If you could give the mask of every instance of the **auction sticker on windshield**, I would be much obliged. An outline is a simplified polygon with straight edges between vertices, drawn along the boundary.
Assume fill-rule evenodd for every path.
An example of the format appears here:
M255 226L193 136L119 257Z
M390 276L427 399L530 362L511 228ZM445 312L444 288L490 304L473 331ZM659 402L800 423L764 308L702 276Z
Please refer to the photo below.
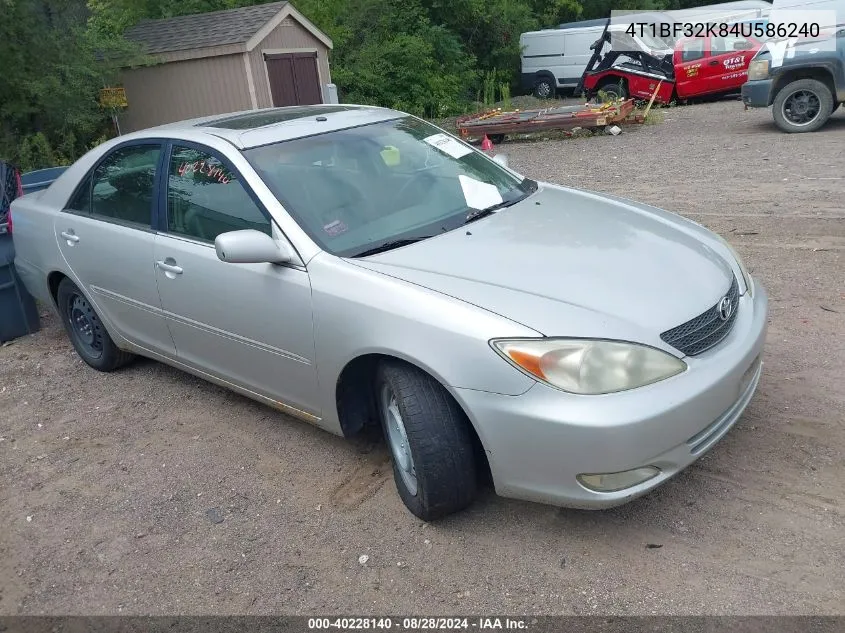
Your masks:
M443 133L438 133L425 138L424 141L437 149L450 156L457 159L471 153L472 149L464 145L455 139Z

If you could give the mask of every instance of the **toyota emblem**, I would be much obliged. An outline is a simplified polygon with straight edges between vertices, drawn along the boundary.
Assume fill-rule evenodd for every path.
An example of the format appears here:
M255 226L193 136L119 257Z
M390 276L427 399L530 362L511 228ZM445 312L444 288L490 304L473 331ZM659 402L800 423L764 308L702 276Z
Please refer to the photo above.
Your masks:
M717 309L720 317L722 321L726 321L732 316L734 309L733 301L730 297L726 296L721 299L718 305Z

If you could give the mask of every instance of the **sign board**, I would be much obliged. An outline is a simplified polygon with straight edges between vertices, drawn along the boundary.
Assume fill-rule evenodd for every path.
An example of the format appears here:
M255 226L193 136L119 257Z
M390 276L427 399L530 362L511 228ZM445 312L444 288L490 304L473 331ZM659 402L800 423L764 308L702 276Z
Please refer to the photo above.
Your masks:
M108 109L119 109L126 108L128 104L124 88L120 87L118 88L105 88L100 90L100 99L99 101L101 106Z

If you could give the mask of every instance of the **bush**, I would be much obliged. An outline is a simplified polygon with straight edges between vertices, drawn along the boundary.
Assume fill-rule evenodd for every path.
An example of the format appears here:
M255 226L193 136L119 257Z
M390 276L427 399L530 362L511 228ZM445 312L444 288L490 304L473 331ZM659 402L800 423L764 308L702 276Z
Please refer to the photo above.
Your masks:
M54 164L54 153L46 137L43 133L39 132L34 134L26 136L20 141L15 154L13 154L12 163L18 166L21 171L28 171L53 166Z

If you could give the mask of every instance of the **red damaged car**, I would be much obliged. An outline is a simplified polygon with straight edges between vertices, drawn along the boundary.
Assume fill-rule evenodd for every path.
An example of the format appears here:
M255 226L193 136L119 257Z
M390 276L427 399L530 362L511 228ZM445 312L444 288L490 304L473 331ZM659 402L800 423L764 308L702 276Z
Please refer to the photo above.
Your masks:
M584 93L590 98L601 92L616 98L650 99L660 84L654 101L663 103L703 96L738 92L747 79L747 71L750 61L763 44L761 40L740 35L708 36L685 38L678 41L671 56L659 57L643 51L624 51L612 50L602 55L603 40L596 42L593 56L581 80Z

